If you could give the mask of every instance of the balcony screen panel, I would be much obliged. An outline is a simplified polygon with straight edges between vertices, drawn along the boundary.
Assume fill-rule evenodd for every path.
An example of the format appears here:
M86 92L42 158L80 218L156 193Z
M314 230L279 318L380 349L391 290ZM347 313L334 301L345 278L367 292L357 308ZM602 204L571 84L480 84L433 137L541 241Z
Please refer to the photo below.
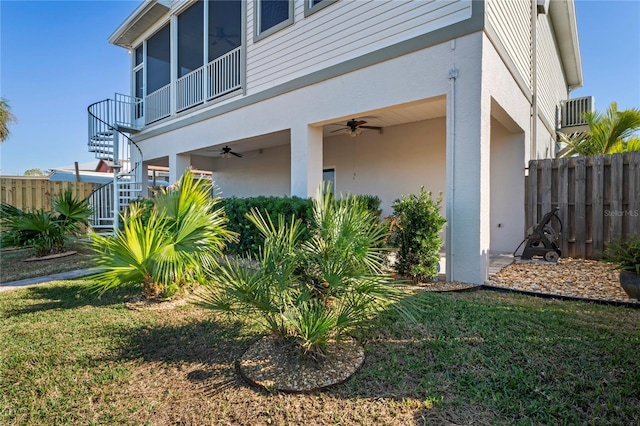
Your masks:
M322 2L323 1L325 0L312 0L311 2L311 6L314 6Z
M260 0L260 32L263 32L289 19L289 0Z
M142 69L135 72L135 96L139 98L143 98L144 96L143 79L143 71Z
M241 12L241 0L227 0L223 1L215 0L209 0L209 28L208 41L209 45L208 60L209 62L233 50L241 45L241 25L242 21Z
M194 5L178 16L178 77L181 77L199 68L203 65L204 24L203 15L204 9L203 2L198 1Z
M147 41L147 62L146 66L147 76L147 89L146 93L149 94L165 86L170 83L170 34L169 25L167 25Z
M135 49L135 66L136 66L140 65L143 61L143 46L141 45Z

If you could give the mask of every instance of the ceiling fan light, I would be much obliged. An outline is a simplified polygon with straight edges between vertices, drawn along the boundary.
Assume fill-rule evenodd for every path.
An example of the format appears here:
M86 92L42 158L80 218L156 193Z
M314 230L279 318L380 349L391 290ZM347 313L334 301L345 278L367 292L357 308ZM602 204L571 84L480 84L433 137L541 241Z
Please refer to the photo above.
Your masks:
M360 135L362 133L362 129L358 128L357 127L355 131L356 135Z

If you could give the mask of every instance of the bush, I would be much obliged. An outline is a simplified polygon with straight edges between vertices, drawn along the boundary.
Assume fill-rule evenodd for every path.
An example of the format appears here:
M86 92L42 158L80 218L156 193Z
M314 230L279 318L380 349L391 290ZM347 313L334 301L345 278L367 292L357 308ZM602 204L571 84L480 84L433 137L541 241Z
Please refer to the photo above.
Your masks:
M86 225L91 212L86 200L77 200L69 189L52 198L53 212L41 210L26 212L5 203L0 204L0 219L5 229L0 238L3 246L8 245L24 246L29 245L33 246L36 256L43 256L63 252L67 237L71 234L79 233L81 224Z
M616 264L616 269L630 272L640 274L640 236L632 236L634 237L629 237L625 240L610 244L605 251L605 260Z
M253 262L230 261L211 271L212 279L201 295L202 304L206 307L233 315L256 319L266 332L271 332L294 343L302 352L315 358L322 354L328 342L354 332L361 331L372 324L372 319L386 309L396 309L411 319L414 307L396 281L381 272L386 252L381 243L386 236L386 229L379 225L377 218L358 197L348 197L338 202L328 193L313 200L313 213L310 220L309 236L303 241L304 226L301 221L293 217L287 221L281 213L275 222L255 208L247 217L262 235L264 242Z
M430 192L426 192L422 186L419 195L404 195L393 203L394 215L392 219L393 229L390 242L393 246L398 248L398 253L395 265L395 269L398 274L405 277L411 277L415 282L436 277L438 272L439 253L442 243L440 233L446 221L440 214L441 196L434 201Z
M271 221L276 223L281 214L287 223L294 215L303 225L300 238L304 241L308 239L310 234L308 230L313 214L313 203L311 199L306 199L294 196L290 197L259 196L259 197L240 198L234 197L228 198L223 201L226 214L229 220L228 228L239 235L237 242L231 243L227 246L227 253L256 256L264 241L264 237L246 216L253 210L257 210L262 214L266 214ZM343 199L357 199L359 203L363 204L365 209L375 214L378 220L381 214L380 205L381 201L379 197L371 195L352 195Z
M233 197L225 199L223 203L226 214L229 220L228 229L238 234L237 242L230 243L227 247L227 253L244 255L248 254L255 255L263 244L264 238L247 217L248 212L256 210L264 214L268 212L269 219L276 221L281 214L288 221L293 215L302 221L304 227L302 239L308 238L306 231L306 226L311 218L312 204L311 200L297 197L272 197L261 196L257 197L241 198Z

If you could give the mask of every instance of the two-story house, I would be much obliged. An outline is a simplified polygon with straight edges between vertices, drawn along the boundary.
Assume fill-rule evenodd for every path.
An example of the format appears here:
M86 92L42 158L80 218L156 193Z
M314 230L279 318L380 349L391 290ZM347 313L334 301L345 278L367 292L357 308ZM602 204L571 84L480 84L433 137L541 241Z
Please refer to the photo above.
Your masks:
M131 62L131 93L90 106L90 150L116 164L125 157L133 167L116 174L120 205L144 190L148 166L167 166L173 182L189 167L210 171L223 196L290 195L313 197L322 180L333 180L336 192L372 194L380 196L385 215L391 214L391 203L403 194L419 192L420 186L443 196L446 216L446 271L448 279L482 284L487 277L489 252L511 252L524 237L524 183L528 159L554 156L558 114L571 89L583 84L574 0L326 0L174 1L152 0L143 2L115 31L108 41L129 51Z

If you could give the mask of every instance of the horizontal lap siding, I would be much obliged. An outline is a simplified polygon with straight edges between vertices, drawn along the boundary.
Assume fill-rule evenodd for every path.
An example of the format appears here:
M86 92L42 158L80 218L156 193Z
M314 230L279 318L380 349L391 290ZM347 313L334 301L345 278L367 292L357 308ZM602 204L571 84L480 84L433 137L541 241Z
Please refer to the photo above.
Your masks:
M555 126L556 122L556 106L559 106L560 102L568 98L565 79L557 76L563 76L563 71L557 46L550 24L549 19L547 15L538 15L538 29L537 33L538 37L537 45L538 56L537 81L539 109L539 114L542 115L549 125Z
M531 91L531 0L486 0L486 12L489 25L495 30L499 41L514 64L523 81L525 81Z
M253 2L248 3L247 31L249 35L247 54L247 87L250 94L340 63L345 61L450 25L471 17L471 2L467 0L433 1L339 1L305 18L303 2L296 2L294 24L253 44Z

